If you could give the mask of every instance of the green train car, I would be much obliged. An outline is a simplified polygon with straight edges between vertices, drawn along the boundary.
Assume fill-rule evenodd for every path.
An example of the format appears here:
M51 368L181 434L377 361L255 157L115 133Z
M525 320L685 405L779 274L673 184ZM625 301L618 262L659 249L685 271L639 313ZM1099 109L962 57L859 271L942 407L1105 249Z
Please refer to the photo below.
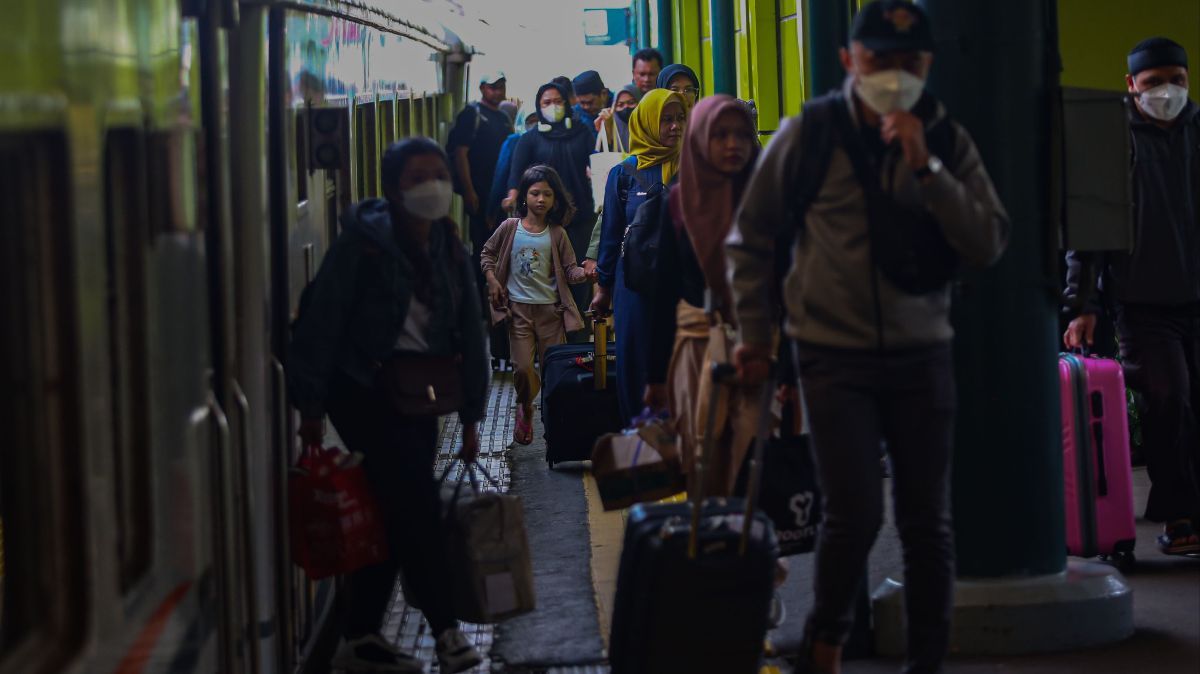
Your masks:
M452 113L465 100L464 71L472 49L437 22L413 19L430 13L424 2L173 0L8 0L0 27L0 288L0 385L6 393L0 423L7 433L0 461L0 672L300 672L329 648L338 581L308 582L287 557L286 476L295 453L294 422L286 404L280 359L299 294L337 231L337 215L352 201L378 193L378 162L387 143L415 133L444 139Z

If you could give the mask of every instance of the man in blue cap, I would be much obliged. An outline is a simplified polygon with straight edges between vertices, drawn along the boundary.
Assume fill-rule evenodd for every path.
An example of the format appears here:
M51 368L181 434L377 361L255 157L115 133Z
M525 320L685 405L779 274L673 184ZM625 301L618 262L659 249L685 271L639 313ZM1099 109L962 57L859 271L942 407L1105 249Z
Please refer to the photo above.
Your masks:
M605 86L598 72L594 70L587 70L580 74L571 82L577 101L574 108L581 123L587 128L595 128L595 120L602 110L607 109L612 98L612 94Z
M1067 311L1077 314L1064 335L1064 344L1071 349L1092 345L1102 300L1114 318L1128 386L1141 393L1145 406L1142 418L1143 454L1152 485L1144 518L1165 525L1158 545L1165 555L1200 554L1200 489L1197 485L1200 460L1200 202L1200 106L1188 99L1188 57L1182 46L1168 38L1154 37L1138 43L1128 55L1127 110L1134 152L1132 159L1135 199L1136 237L1133 250L1100 254L1068 252ZM1090 290L1100 287L1099 298Z
M840 51L847 77L841 90L806 103L800 120L787 120L768 144L747 187L726 248L740 339L735 357L744 380L752 384L766 377L776 326L776 241L790 243L790 268L782 285L788 336L806 402L826 509L815 562L814 605L808 619L798 672L838 673L842 646L849 634L869 552L883 521L881 442L885 441L892 465L895 518L904 550L908 647L905 674L941 673L949 641L955 567L949 488L956 401L950 317L952 271L960 264L982 267L995 262L1007 245L1009 222L971 138L924 87L935 48L927 15L919 6L899 0L876 0L857 13L848 46Z
M496 165L502 144L513 131L513 119L499 108L506 98L506 78L503 72L487 72L479 78L480 101L467 104L456 118L447 142L447 153L454 164L455 190L462 196L469 224L469 233L476 263L483 244L488 238L495 223L487 223L484 200L490 193ZM485 291L480 278L480 293Z

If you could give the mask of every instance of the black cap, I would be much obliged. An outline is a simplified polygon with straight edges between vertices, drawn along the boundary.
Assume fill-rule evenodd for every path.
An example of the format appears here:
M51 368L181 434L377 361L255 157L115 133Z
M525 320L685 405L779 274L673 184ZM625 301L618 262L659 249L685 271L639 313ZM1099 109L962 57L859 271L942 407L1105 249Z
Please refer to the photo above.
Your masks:
M1143 70L1165 66L1178 66L1188 68L1186 51L1179 43L1164 37L1151 37L1137 44L1130 52L1127 59L1129 75L1136 75Z
M598 72L594 70L587 70L580 74L571 82L576 95L585 95L598 94L604 89L604 85Z
M931 26L927 15L921 7L904 0L878 0L864 6L857 14L850 32L850 40L860 42L868 49L874 52L905 51L934 51L934 43Z

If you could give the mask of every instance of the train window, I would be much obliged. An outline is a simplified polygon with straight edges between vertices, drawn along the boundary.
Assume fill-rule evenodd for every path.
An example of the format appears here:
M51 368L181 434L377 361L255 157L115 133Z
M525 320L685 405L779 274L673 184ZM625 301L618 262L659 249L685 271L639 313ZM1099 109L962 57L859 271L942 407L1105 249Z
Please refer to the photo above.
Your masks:
M145 411L149 407L147 354L146 275L145 263L148 238L147 205L143 198L146 182L144 155L139 150L143 138L138 131L123 129L107 133L105 149L105 238L108 279L107 304L110 369L109 410L113 459L113 489L117 520L114 541L118 563L119 587L125 593L144 575L150 567L152 544L152 522L150 429Z
M81 458L79 368L73 344L77 320L73 302L75 274L71 268L69 187L66 140L61 132L0 134L0 241L0 284L7 299L0 303L0 389L5 391L7 403L0 406L0 428L4 428L6 451L0 451L0 596L0 671L44 671L57 669L81 648L89 609L85 582L88 566L87 542L83 525Z
M396 103L393 99L386 101L381 101L379 106L380 118L380 127L381 149L384 150L396 141L395 113L396 107Z
M364 103L355 106L356 116L356 137L358 172L358 194L360 198L378 195L376 166L377 162L376 137L376 120L374 103Z
M302 203L308 200L309 162L308 121L308 115L302 111L297 111L294 119L295 133L295 143L297 203Z

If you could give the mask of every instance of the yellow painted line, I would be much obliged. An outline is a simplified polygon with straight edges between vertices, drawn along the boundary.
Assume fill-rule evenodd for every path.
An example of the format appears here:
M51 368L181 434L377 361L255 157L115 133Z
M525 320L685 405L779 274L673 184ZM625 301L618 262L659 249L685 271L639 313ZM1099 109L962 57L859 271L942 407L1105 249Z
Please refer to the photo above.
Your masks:
M591 549L591 572L601 634L607 652L609 641L613 604L616 592L617 575L626 516L626 510L604 512L596 483L590 472L583 477L588 513L589 532Z

